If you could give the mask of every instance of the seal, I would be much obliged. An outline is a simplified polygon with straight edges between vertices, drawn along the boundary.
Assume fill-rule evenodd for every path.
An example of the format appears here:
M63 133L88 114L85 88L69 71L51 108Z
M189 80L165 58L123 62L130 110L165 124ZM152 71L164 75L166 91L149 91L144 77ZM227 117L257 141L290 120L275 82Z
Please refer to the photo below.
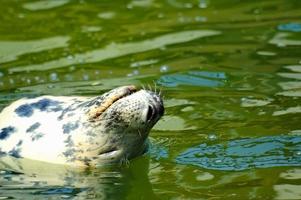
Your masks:
M122 86L107 92L100 96L94 97L43 96L29 99L21 99L14 102L9 106L3 109L0 115L0 155L8 155L17 158L24 158L52 163L79 166L97 166L115 163L122 163L143 154L147 149L147 138L151 129L161 117L164 112L163 101L158 93L148 90L142 89L138 91L135 86Z

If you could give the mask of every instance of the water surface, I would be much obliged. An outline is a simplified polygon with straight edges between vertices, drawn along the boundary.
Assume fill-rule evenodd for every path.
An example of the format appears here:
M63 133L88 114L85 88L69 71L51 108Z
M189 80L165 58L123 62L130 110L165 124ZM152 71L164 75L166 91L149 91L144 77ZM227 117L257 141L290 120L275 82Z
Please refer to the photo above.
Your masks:
M133 84L140 86L155 85L163 90L166 114L151 132L152 145L149 153L132 161L129 166L90 170L75 170L54 165L3 157L0 163L0 198L31 199L211 199L301 199L301 149L300 144L301 124L301 53L301 2L297 0L254 1L222 0L164 0L100 1L70 0L48 1L41 0L31 1L0 0L0 110L16 99L46 94L57 95L96 95L120 85Z

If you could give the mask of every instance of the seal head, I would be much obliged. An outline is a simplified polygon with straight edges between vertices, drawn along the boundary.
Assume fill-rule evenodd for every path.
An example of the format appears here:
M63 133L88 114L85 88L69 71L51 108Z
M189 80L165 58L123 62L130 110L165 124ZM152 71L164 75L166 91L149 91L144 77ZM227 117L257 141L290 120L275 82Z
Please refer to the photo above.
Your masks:
M134 86L123 86L110 91L85 103L86 114L88 126L85 130L87 135L93 134L92 138L84 140L80 137L74 137L74 142L78 144L80 143L88 148L81 148L83 151L77 153L84 154L87 159L86 165L101 165L109 163L126 162L130 159L142 154L146 151L147 145L147 137L151 129L161 117L164 113L164 108L162 100L160 96L154 92L146 90L142 90L138 91ZM82 141L89 141L89 143L84 145ZM79 155L78 157L84 157Z
M18 158L25 158L53 163L80 166L94 166L126 162L130 159L140 155L146 151L147 145L147 137L151 129L164 113L164 108L161 96L152 91L144 90L138 90L133 86L123 86L112 90L100 96L90 98L84 97L72 97L44 96L28 99L20 99L4 109L0 114L0 155L9 155Z

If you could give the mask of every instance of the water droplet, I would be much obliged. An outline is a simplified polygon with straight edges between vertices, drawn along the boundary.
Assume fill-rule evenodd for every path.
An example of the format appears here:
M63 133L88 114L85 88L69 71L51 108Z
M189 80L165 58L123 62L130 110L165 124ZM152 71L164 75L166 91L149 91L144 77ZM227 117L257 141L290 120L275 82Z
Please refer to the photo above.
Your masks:
M170 66L164 65L160 67L160 72L164 73L169 71L169 67Z
M207 18L202 16L196 16L195 19L196 22L206 22L207 20Z
M89 75L87 74L83 74L82 78L83 76L83 80L87 81L88 79L89 81Z
M199 8L207 8L207 6L208 6L206 1L205 0L201 0L198 5Z
M131 76L139 75L139 71L137 70L133 70L133 72L129 74L126 75L130 77Z
M50 80L53 81L58 81L58 75L55 73L51 73L49 76Z
M208 136L208 140L212 141L217 139L217 135L212 133L213 134L209 134Z
M55 87L54 85L50 84L46 87L50 89L51 89Z

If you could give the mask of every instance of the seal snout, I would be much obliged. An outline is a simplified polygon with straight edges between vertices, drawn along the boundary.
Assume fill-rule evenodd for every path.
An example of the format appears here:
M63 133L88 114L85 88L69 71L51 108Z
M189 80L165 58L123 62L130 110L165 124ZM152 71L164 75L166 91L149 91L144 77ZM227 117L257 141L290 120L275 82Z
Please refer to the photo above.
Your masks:
M155 93L154 93L150 95L154 97L153 98L148 100L150 101L149 103L147 112L146 117L146 121L149 122L155 121L156 122L162 115L163 117L164 111L164 107L161 99L160 96Z

